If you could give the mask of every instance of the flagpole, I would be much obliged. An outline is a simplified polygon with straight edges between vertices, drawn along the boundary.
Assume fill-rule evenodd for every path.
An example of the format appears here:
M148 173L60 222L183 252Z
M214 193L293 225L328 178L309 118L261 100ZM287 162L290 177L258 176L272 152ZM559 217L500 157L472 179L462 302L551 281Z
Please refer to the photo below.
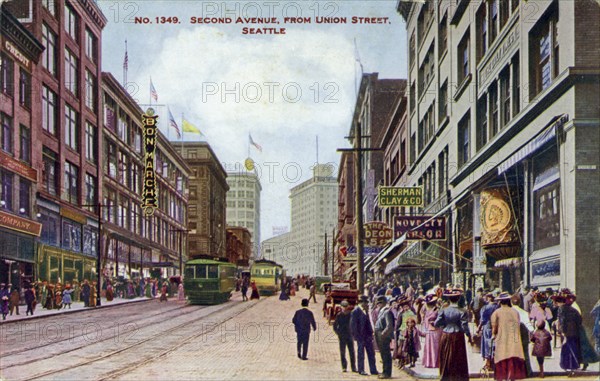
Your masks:
M126 87L127 85L127 79L128 61L127 44L127 40L125 40L125 56L123 68L123 86Z
M149 96L149 103L151 108L152 102L151 104L152 100L152 93L151 89L152 85L151 77L150 75L150 79Z
M184 114L182 111L181 116L181 133L180 135L181 153L183 157L183 145L184 127L183 122L184 118Z

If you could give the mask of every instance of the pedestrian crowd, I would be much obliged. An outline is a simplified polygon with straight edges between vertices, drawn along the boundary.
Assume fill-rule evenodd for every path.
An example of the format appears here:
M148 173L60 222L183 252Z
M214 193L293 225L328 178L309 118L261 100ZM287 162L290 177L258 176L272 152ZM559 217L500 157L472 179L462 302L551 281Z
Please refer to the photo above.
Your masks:
M480 352L485 364L482 371L498 380L514 380L532 377L530 358L535 358L539 368L539 376L544 378L544 359L552 355L552 340L560 340L560 366L570 376L578 369L586 370L589 363L599 362L598 353L600 342L600 300L591 312L595 319L594 335L597 347L592 347L582 325L582 316L574 293L567 289L540 291L534 288L513 294L496 290L488 293L479 288L474 296L459 287L437 285L426 293L415 284L409 282L403 286L390 284L369 287L368 295L359 296L355 307L347 299L340 303L341 310L336 315L333 328L338 337L342 371L351 371L366 375L365 356L369 373L383 379L391 378L393 365L399 368L413 368L419 358L425 368L438 368L441 380L469 380L469 367L466 343L472 344L473 352ZM310 329L306 324L299 330L296 316L293 321L298 334L299 358L305 358L304 351L300 353L300 342L306 342ZM378 349L383 369L377 370L376 355Z
M20 315L19 306L23 301L26 306L26 315L33 315L37 305L41 308L50 310L71 309L72 303L83 302L85 307L96 307L98 291L96 282L85 279L81 282L75 279L71 282L67 282L63 285L60 281L55 283L45 281L33 282L25 282L22 290L12 284L0 283L0 311L3 320L12 315ZM144 297L153 298L160 296L161 301L167 300L167 296L173 296L177 295L179 300L185 300L182 282L170 282L166 279L162 280L148 278L122 281L105 279L103 288L106 301L110 302L116 297L127 298Z

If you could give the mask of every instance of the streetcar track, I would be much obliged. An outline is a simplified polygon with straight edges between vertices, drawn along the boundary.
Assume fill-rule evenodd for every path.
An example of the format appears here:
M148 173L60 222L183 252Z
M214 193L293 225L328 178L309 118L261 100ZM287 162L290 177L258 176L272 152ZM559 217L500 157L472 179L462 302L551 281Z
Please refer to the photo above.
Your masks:
M108 376L98 379L98 381L103 381L113 379L130 371L136 369L157 359L158 358L173 352L180 348L182 346L189 343L193 340L212 332L218 327L237 316L239 314L235 314L216 325L211 329L207 331L203 331L196 335L190 336L171 348L163 351L155 355L143 360L136 363L131 363L126 366L118 370L111 372ZM252 307L255 304L250 304L249 306L243 309L240 313L244 312ZM219 309L221 310L215 311L211 314L219 312L224 309ZM256 304L266 299L259 299L259 300Z
M112 351L104 355L93 358L70 366L68 370L69 371L109 358L143 344L156 339L157 335L152 336L120 349ZM144 360L138 363L129 364L117 371L119 374L112 373L101 379L107 379L116 376L129 370L143 365L157 358L157 356L151 356L150 360ZM26 377L22 380L31 380L38 379L65 372L64 368L44 372ZM162 336L174 332L190 324L190 322L185 322L163 331L158 333ZM230 307L229 303L225 303L222 307L201 317L203 319L216 314ZM216 325L213 329L194 335L184 340L185 344L195 338L211 332L216 329ZM181 343L180 341L178 345L169 350L160 352L167 353L176 349ZM252 303L241 311L245 311L257 303ZM207 307L198 310L194 310L190 313L201 311ZM73 350L60 353L62 354L72 352ZM232 319L235 315L223 321ZM100 339L97 343L105 341ZM51 356L43 359L46 359L55 356ZM33 361L39 361L39 359Z
M21 348L10 352L2 353L2 359L5 360L9 356L13 356L36 349L58 344L67 341L71 341L86 336L86 333L82 333L76 336L69 336L64 339L56 341L50 341L44 344L38 345L31 347ZM16 366L29 364L38 361L44 360L55 355L48 355L50 356L38 358L15 364L11 364L7 366L2 366L0 362L0 371ZM187 304L170 310L165 311L163 310L149 316L145 316L142 320L147 320L165 314L185 308ZM119 335L116 334L99 341L100 342L107 340L113 339ZM67 353L83 347L82 345L73 349L68 350L60 353ZM129 324L137 324L131 320L124 323L124 325ZM192 311L181 314L180 316L183 316L193 312ZM160 322L150 324L152 325L160 323Z

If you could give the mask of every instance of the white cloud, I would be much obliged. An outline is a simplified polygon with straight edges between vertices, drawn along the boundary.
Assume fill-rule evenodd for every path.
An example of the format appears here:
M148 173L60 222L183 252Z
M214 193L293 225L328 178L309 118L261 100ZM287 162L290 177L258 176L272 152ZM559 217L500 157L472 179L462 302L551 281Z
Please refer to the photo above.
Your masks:
M143 104L149 99L148 81L151 76L159 97L159 103L168 103L177 121L182 114L203 131L221 161L229 164L242 163L248 155L248 133L252 133L253 139L263 146L263 154L251 148L251 156L263 170L262 182L262 240L271 236L271 226L290 225L289 189L310 177L310 169L316 160L315 136L319 135L319 162L334 162L337 168L339 158L335 148L348 146L344 138L348 132L355 99L355 84L359 74L355 60L355 36L365 71L381 71L380 77L386 77L384 69L398 78L400 70L399 57L403 52L397 37L405 30L403 25L384 26L312 25L299 27L289 26L286 36L249 36L240 34L241 26L219 25L144 26L109 22L104 32L104 67L120 74L123 54L120 48L125 35L128 40L130 67L129 80L139 85L139 92L134 95ZM354 3L339 11L349 15L377 16L384 14L398 21L391 1L368 5ZM182 20L198 13L198 2L180 2L188 8L176 8ZM147 15L164 14L170 8L166 2L154 1L148 3L158 5ZM140 2L140 15L149 6ZM269 164L275 171L268 175ZM300 176L296 176L298 167L302 170ZM193 139L191 133L186 139Z

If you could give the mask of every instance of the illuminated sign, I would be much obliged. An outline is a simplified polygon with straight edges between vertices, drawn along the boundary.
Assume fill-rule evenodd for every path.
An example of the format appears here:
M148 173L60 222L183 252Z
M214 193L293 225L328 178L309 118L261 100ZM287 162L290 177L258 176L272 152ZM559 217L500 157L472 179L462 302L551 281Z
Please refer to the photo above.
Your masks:
M446 239L446 217L420 216L394 216L394 237L398 238L406 233L407 240L429 240L433 241Z
M384 246L392 241L393 231L386 223L382 222L369 222L364 225L364 242L365 246L378 247Z
M398 187L380 186L378 189L378 203L379 207L423 207L423 191L422 187Z
M145 114L142 115L145 153L144 158L144 179L142 197L142 208L146 215L152 215L154 211L158 206L158 201L156 181L156 175L154 167L154 163L157 135L157 121L158 115L155 115L154 109L148 108Z

